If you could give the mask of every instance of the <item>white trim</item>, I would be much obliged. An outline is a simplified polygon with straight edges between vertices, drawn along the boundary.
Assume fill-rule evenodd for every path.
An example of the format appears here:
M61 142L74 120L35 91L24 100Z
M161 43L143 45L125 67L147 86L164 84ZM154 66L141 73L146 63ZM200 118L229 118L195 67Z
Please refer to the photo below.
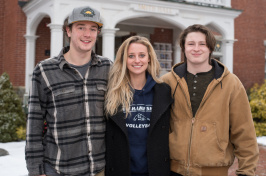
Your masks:
M26 39L26 51L25 74L25 92L28 93L30 89L31 81L33 71L35 64L34 66L35 60L35 53L36 39L40 36L30 35L24 35L24 36Z

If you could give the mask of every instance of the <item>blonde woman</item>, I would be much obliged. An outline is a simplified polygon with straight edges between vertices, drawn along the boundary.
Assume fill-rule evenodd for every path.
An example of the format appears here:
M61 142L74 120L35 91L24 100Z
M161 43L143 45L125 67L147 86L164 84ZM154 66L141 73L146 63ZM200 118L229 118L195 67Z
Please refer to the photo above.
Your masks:
M169 138L169 129L170 107L172 100L170 87L158 78L160 66L153 48L151 44L147 38L138 36L132 36L123 42L117 53L115 61L110 71L107 95L105 105L107 117L106 140L106 168L105 172L106 176L166 176L170 174L169 155L169 150L168 146Z

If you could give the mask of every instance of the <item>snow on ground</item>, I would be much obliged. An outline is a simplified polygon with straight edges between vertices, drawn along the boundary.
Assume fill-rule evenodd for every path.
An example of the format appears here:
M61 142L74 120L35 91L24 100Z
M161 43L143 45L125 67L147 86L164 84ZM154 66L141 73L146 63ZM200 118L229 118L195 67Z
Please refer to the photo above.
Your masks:
M28 174L26 167L24 151L25 147L25 141L23 141L19 142L1 143L0 144L0 148L7 150L9 153L9 155L0 157L0 166L1 176L27 176L27 172ZM264 137L258 137L257 140L259 144L266 146L266 136L262 136Z
M266 146L266 136L261 136L263 137L257 137L257 142L262 145L265 146Z
M9 155L0 157L0 168L1 176L27 176L28 171L27 173L25 158L25 141L20 141L22 142L14 142L4 143L0 143L0 148L7 150L9 153Z

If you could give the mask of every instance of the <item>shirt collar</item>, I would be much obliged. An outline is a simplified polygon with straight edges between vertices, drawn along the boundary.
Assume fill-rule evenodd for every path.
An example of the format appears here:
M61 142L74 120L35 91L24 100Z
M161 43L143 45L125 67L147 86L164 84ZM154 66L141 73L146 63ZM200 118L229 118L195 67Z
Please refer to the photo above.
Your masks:
M70 66L66 60L65 61L64 54L68 52L70 48L68 45L67 47L65 47L62 49L57 57L58 58L59 66L59 67L62 71L65 65L69 67L70 67ZM102 63L100 57L96 55L94 51L92 51L91 56L91 65L101 65Z

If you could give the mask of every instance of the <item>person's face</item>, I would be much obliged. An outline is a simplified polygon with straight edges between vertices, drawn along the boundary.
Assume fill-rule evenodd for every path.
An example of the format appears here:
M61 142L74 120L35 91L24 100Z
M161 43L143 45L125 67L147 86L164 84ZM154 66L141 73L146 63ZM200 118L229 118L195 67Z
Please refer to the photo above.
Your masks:
M98 25L95 23L87 21L79 21L81 22L77 22L72 25L72 29L71 31L68 27L67 30L68 37L71 37L70 44L70 48L75 50L78 52L87 52L91 51L96 42L97 36L99 32L98 29Z
M207 48L206 38L205 34L204 34L200 32L192 32L188 34L185 41L185 53L187 60L187 64L195 65L202 65L209 64L209 57L210 51L208 47Z
M129 69L129 73L130 77L137 76L145 76L145 73L148 67L148 62L149 64L150 60L147 47L145 45L137 43L131 43L129 46L128 50L127 67L128 71Z

